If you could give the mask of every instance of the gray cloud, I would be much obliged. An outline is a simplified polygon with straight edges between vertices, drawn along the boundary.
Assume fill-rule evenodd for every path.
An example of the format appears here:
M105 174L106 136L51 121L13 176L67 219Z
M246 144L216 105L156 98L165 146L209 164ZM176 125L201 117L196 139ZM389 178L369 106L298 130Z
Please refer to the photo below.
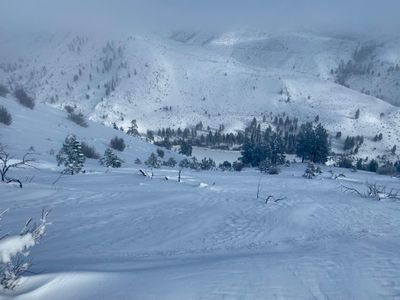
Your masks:
M77 28L82 28L104 30L130 30L151 28L155 30L159 28L166 29L178 29L190 27L199 28L239 28L248 27L266 31L307 29L308 30L354 31L365 32L391 32L400 29L400 19L397 14L400 9L400 1L390 0L373 1L369 0L264 0L205 0L201 1L167 0L68 0L0 0L1 7L0 16L0 26L3 30L36 28L40 29Z

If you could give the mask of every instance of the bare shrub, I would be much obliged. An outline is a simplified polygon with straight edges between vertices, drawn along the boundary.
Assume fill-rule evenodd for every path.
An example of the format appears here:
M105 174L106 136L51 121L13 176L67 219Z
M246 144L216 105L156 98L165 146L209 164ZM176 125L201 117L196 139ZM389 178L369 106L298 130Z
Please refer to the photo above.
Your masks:
M8 111L4 106L0 106L0 123L7 125L7 126L11 124L12 122L12 117L10 113Z
M81 113L75 113L73 112L68 115L68 119L75 123L76 124L82 127L87 128L88 126L88 124L83 114Z
M25 90L21 87L20 87L15 90L14 94L20 104L31 109L33 109L35 105L35 103L34 98L27 94Z
M110 144L111 148L112 148L119 151L123 152L126 146L123 138L118 138L120 137L116 136L112 139L111 138Z
M81 145L81 150L83 154L86 158L93 159L100 159L101 156L100 155L93 146L91 146L84 142L82 142Z

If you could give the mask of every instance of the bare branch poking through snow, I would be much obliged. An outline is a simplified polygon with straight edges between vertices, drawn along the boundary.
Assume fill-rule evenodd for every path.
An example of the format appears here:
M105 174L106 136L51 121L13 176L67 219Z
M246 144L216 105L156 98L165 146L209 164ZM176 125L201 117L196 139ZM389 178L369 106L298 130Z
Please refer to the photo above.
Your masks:
M385 199L396 200L400 200L400 191L393 189L388 190L385 186L380 186L375 183L375 184L366 183L366 188L367 188L365 192L360 192L358 189L341 185L345 192L346 191L354 193L364 198L369 198L374 199L380 201Z
M29 269L32 264L29 258L29 252L32 247L39 243L41 239L44 235L48 224L47 220L50 210L43 209L41 218L38 223L33 223L31 217L26 223L19 235L6 236L0 240L0 284L3 289L13 290L16 287L20 279ZM5 213L6 211L0 215L0 220Z

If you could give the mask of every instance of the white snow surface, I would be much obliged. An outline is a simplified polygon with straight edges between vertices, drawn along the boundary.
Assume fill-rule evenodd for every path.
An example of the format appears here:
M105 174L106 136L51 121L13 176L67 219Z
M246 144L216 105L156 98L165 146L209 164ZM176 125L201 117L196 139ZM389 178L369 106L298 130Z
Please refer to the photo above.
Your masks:
M398 299L400 295L400 203L388 200L376 201L345 192L341 189L342 184L363 190L366 182L375 183L398 189L400 185L399 179L368 173L323 167L324 174L312 180L302 178L306 165L298 164L282 168L281 174L274 176L262 175L260 189L261 199L256 198L260 173L254 170L239 172L206 171L202 172L183 170L181 183L177 182L178 171L171 169L154 169L154 179L142 177L133 161L137 157L144 159L156 148L139 139L130 138L115 130L90 122L89 128L81 128L67 120L65 113L40 104L32 111L20 106L12 99L0 98L1 104L6 106L13 116L13 125L0 127L0 139L17 158L32 145L38 153L37 169L16 170L11 174L22 179L25 188L20 189L12 185L0 184L1 210L10 209L2 222L2 232L15 232L30 217L38 217L42 208L53 209L47 220L52 223L41 243L32 249L33 273L24 277L14 291L0 291L0 299L30 300L129 299L381 299ZM121 169L108 169L91 160L86 161L86 173L58 178L60 169L56 165L54 155L48 154L51 147L58 152L67 133L73 133L92 144L101 152L105 149L110 138L117 134L129 141L129 147L121 155L126 162ZM347 175L339 180L332 180L328 170ZM285 200L264 202L269 195ZM165 155L179 157L171 151Z

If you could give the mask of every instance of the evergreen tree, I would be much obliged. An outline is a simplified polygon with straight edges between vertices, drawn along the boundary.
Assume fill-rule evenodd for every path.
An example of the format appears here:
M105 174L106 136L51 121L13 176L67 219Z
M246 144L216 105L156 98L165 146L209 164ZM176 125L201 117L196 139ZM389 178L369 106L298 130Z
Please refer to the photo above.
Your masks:
M284 147L283 142L281 136L275 133L270 141L266 146L266 158L270 161L271 165L275 166L279 164L283 164L285 160L284 149Z
M192 147L188 142L184 141L183 141L180 147L180 149L179 153L187 156L191 156L192 154Z
M74 135L69 135L65 140L62 148L56 157L59 166L63 164L65 168L63 171L64 174L68 174L73 175L78 173L82 171L85 160L85 156L82 152L81 145Z
M320 124L315 128L314 135L314 140L313 147L312 156L311 160L315 163L324 163L327 161L330 149L330 147L328 137L329 136L325 128Z
M116 168L120 168L122 165L122 160L115 154L114 154L110 148L107 148L105 151L104 156L101 158L100 163L105 166L107 167Z
M298 134L297 140L296 155L302 158L302 162L307 159L310 159L310 154L312 150L312 146L314 133L313 130L312 123L308 122L306 123L301 125L300 130Z
M145 162L145 164L153 168L159 168L161 164L161 163L156 154L155 153L151 153L151 155L149 157Z
M137 121L132 119L131 124L127 131L127 134L133 136L139 136Z

